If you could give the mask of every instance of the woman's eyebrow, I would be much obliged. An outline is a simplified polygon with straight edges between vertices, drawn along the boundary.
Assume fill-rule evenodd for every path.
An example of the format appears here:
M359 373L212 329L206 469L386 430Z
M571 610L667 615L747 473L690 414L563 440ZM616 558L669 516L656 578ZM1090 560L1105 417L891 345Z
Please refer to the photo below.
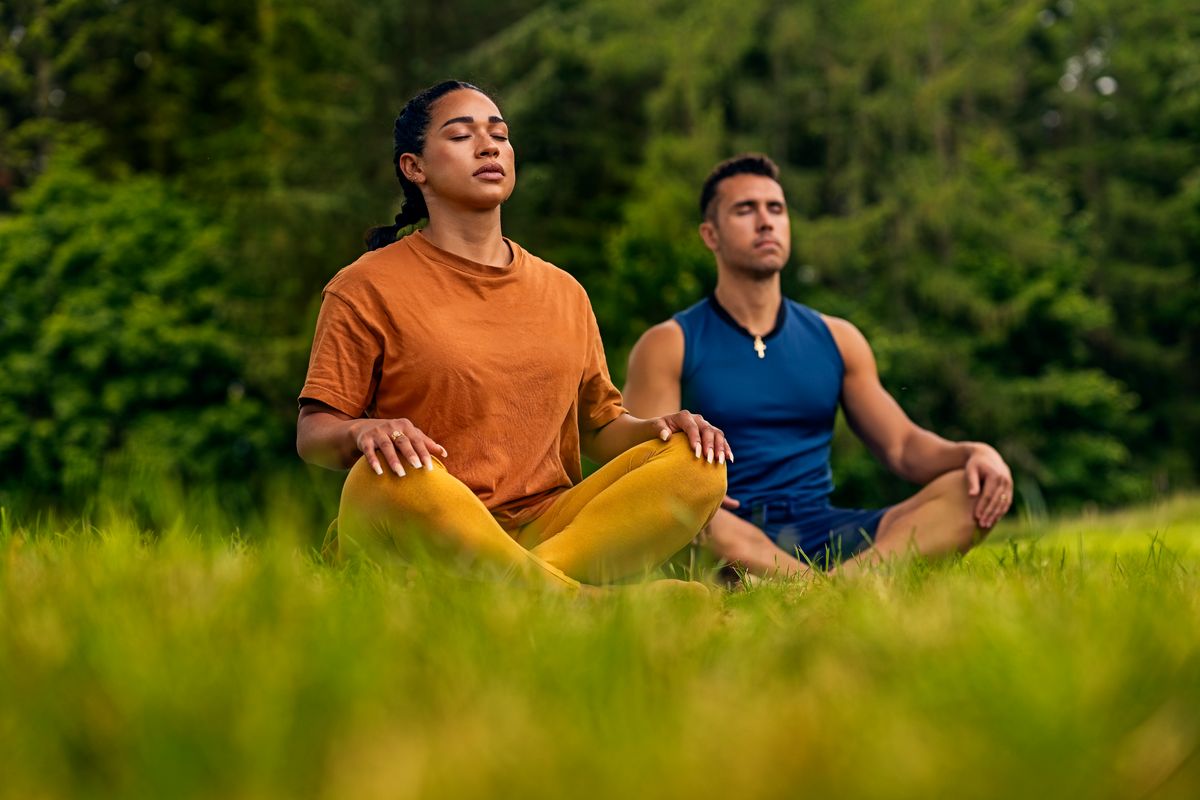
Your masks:
M470 116L462 116L458 117L452 118L443 123L442 128L455 123L460 123L473 124L475 121L474 117ZM504 119L498 116L490 116L487 121L491 124L505 123Z

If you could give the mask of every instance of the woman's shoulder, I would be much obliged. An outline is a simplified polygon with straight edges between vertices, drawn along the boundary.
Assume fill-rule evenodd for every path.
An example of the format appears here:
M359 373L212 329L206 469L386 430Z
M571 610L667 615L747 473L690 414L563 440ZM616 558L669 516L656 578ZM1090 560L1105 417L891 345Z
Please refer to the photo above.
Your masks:
M364 300L377 294L382 284L395 274L397 268L412 259L411 246L402 239L393 244L364 253L354 261L339 270L326 284L323 291L335 294L347 301Z
M551 289L577 299L587 302L587 293L581 283L567 271L546 260L539 257L522 248L518 243L509 240L518 258L524 260L524 267L530 278L545 282Z

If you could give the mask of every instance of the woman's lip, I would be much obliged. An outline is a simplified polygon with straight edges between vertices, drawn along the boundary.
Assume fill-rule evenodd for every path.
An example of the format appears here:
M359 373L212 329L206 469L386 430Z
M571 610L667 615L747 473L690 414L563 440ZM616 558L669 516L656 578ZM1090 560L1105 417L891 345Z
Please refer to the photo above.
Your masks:
M492 163L483 166L476 170L472 175L480 177L495 177L497 178L504 177L505 173L503 167L496 163Z

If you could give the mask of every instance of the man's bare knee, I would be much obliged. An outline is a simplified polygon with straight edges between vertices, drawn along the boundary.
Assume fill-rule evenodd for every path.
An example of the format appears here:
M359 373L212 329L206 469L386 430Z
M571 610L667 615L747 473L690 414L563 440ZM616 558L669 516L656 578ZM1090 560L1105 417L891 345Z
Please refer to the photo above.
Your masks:
M703 532L702 543L721 559L728 561L738 561L744 554L747 548L749 538L741 528L722 518L724 514L720 510Z
M929 483L922 493L928 495L928 502L936 503L943 508L953 522L973 526L975 521L973 513L977 498L969 495L969 487L965 471L961 469L956 469L939 476Z
M766 574L781 570L786 573L795 567L794 559L782 550L757 526L721 509L707 529L704 543L718 558L731 563L743 566L757 573Z

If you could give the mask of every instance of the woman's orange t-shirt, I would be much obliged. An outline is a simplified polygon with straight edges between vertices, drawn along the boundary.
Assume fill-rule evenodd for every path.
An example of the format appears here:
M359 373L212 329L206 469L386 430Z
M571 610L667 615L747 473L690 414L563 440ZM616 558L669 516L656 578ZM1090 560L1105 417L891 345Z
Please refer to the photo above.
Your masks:
M306 379L300 398L316 400L353 417L406 418L449 451L444 466L476 494L505 528L512 529L539 517L557 494L581 480L580 430L596 430L624 413L620 394L611 381L595 317L584 289L568 274L511 243L513 262L501 268L476 263L437 248L418 232L387 247L367 253L335 275L325 287Z

